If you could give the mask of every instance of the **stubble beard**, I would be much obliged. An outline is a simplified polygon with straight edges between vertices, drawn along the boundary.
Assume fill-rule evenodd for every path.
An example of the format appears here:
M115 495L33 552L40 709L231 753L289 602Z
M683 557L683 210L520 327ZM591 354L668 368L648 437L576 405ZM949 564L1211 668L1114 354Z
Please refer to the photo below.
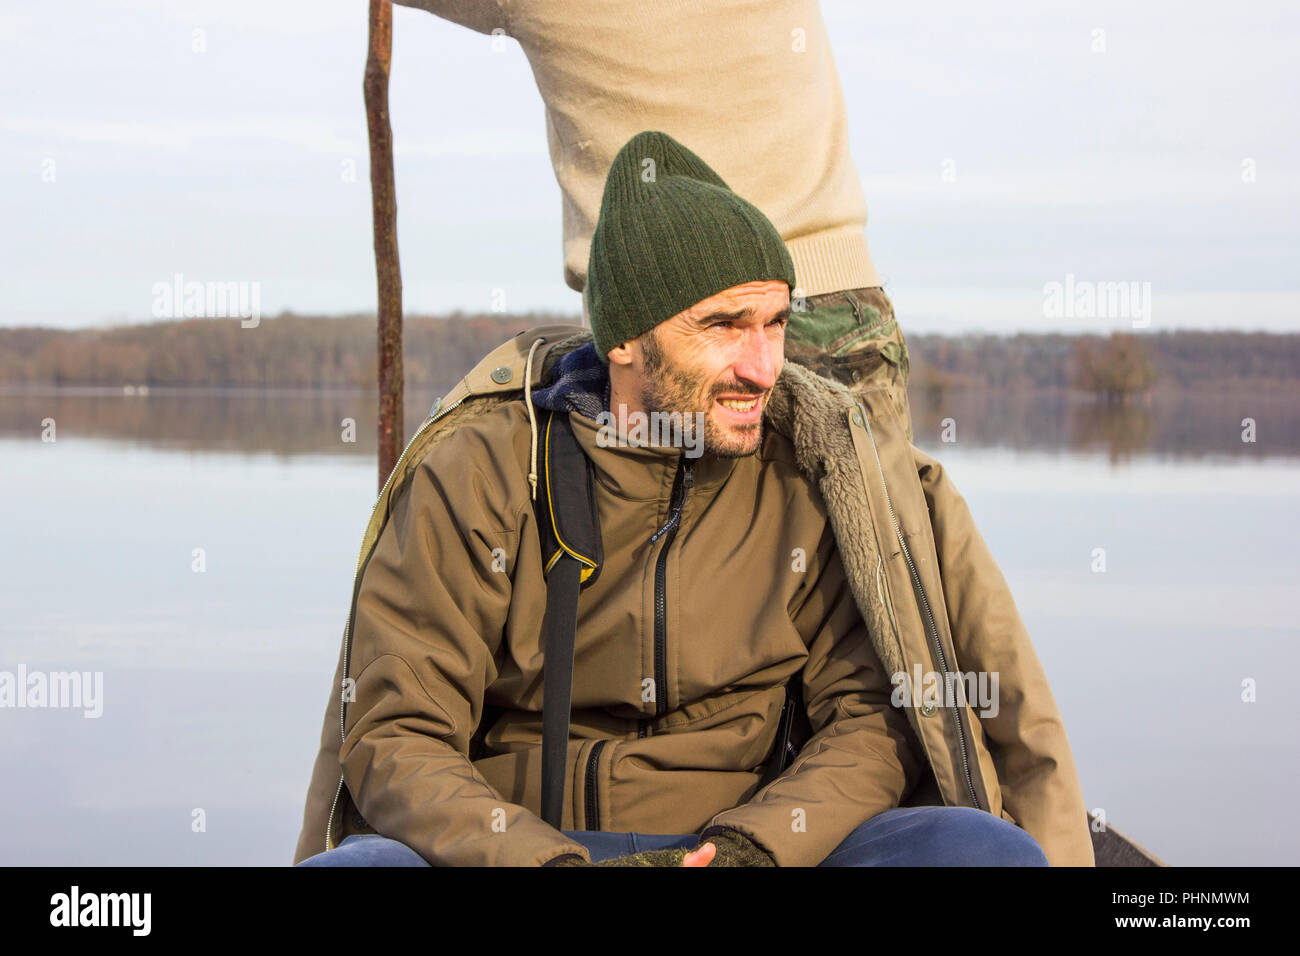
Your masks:
M720 383L703 396L704 378L676 367L668 367L653 328L642 339L642 349L647 380L642 389L641 400L646 412L681 413L684 422L691 420L695 412L702 412L704 416L703 451L722 458L743 457L756 453L762 442L762 420L735 430L724 430L714 420L714 410L717 394L728 393L762 396L763 392L743 383Z

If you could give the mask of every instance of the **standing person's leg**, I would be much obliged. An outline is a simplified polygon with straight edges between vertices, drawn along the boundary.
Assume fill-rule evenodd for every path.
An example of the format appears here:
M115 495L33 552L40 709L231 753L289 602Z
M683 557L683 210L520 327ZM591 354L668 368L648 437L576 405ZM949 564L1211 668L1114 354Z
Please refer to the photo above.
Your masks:
M909 368L907 347L890 301L882 287L869 287L804 297L802 310L793 308L786 336L785 357L847 387L856 393L879 389L886 390L908 436L912 439L912 425L906 390Z
M890 809L879 814L858 827L819 866L1048 866L1047 859L1036 841L1024 830L987 812L967 807L920 806Z

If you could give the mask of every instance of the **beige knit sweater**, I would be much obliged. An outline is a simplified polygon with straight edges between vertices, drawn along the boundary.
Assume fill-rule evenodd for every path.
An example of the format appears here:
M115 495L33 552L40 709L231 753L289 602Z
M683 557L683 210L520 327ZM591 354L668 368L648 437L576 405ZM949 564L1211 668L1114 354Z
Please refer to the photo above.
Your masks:
M805 296L881 284L866 245L866 202L850 156L843 95L817 0L398 0L488 35L498 30L518 41L529 61L546 108L549 151L563 196L564 274L567 286L582 291L606 174L617 150L636 133L647 129L667 132L699 155L737 192L768 215L788 245L800 288Z

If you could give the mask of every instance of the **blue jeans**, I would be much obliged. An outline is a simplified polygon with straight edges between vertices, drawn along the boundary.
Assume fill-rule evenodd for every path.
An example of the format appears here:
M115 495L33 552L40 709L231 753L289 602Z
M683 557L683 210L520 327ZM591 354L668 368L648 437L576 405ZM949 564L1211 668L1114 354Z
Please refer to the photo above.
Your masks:
M985 811L963 807L921 806L886 810L860 825L818 865L825 867L881 866L1047 866L1047 859L1036 841L1026 831ZM352 835L336 848L301 861L300 866L429 866L415 850L381 835ZM697 834L667 835L596 831L562 831L588 849L593 862L650 849L693 848L700 842Z

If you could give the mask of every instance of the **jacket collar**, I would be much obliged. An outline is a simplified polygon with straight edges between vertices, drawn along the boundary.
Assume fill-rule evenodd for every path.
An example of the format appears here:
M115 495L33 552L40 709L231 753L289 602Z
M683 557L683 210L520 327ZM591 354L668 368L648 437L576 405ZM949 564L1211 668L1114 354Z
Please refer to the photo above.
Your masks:
M578 442L595 466L597 479L619 498L636 501L655 501L669 499L678 468L684 460L692 461L694 491L707 493L720 487L731 473L737 460L706 453L688 460L682 448L664 446L638 445L618 441L617 419L609 414L609 376L592 343L588 343L559 357L555 364L551 385L531 393L534 406L557 412L568 412Z
M639 445L617 442L616 419L602 416L605 423L573 413L570 417L576 439L595 467L597 479L611 492L622 499L636 501L664 501L670 498L677 471L684 461L692 464L693 494L714 492L727 480L739 459L723 458L707 453L688 459L683 449L669 446Z

